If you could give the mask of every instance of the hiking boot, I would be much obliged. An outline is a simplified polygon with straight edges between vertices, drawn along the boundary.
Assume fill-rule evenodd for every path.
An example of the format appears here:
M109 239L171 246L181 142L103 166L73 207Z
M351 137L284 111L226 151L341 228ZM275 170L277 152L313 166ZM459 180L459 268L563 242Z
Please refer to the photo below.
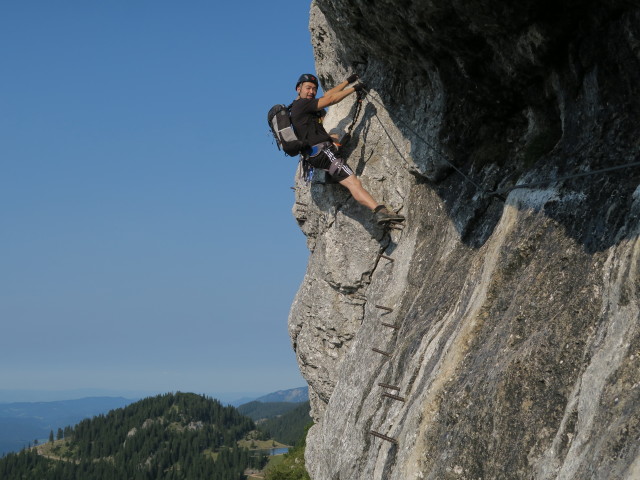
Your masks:
M402 215L394 213L388 209L384 206L380 206L382 207L377 208L374 213L377 225L381 225L392 222L395 223L401 222L405 220L405 217Z

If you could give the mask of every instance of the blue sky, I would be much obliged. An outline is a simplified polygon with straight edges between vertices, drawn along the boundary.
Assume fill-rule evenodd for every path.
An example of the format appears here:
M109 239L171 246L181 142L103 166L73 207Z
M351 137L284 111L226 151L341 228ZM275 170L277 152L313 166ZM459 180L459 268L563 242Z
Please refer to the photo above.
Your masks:
M106 393L188 391L213 394L264 393L303 385L285 326L289 307L304 274L308 253L304 238L291 215L296 160L280 154L268 134L266 113L273 104L292 101L298 74L315 71L308 27L309 1L281 0L244 2L168 1L4 0L0 2L0 256L0 390L98 390Z

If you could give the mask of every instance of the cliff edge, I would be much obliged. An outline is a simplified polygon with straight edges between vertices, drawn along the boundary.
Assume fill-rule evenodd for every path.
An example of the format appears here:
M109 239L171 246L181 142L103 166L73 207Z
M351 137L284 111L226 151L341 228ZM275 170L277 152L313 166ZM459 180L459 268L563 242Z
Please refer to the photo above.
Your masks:
M298 181L293 211L311 251L307 272L290 311L289 330L302 373L309 384L315 425L308 433L306 463L313 480L504 479L640 479L640 264L640 135L640 8L630 1L524 0L513 5L496 0L316 0L311 4L310 29L321 84L330 88L355 70L370 87L349 151L348 162L375 197L408 217L404 229L385 231L340 186L326 181L320 173L308 187ZM340 132L350 123L355 105L348 99L330 109L325 125Z

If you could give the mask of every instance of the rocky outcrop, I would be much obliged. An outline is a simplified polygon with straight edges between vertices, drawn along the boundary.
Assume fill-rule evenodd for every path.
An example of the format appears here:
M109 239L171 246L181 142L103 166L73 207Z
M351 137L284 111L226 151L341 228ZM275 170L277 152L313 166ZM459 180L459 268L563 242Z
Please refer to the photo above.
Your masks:
M630 1L523 1L513 5L495 0L457 1L317 0L312 3L310 27L319 78L329 88L356 70L370 87L350 148L349 162L375 197L408 217L403 230L382 231L344 189L318 175L311 185L297 184L294 211L311 251L307 273L290 311L289 329L302 373L309 383L315 424L307 439L306 464L314 480L397 479L640 479L640 240L640 166L611 169L640 161L638 128L640 61L640 9ZM348 125L355 106L348 100L331 108L325 123L339 132Z

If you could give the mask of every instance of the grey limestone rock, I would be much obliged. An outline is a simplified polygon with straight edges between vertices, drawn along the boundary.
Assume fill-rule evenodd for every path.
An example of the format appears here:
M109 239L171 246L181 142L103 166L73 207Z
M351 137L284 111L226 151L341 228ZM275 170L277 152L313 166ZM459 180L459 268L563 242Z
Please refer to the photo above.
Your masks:
M640 105L640 9L631 1L502 2L495 0L316 0L311 4L310 29L321 84L330 88L356 70L370 87L349 151L348 162L374 197L407 216L405 229L385 231L339 186L320 175L308 186L297 180L293 213L306 237L311 254L306 275L291 308L288 327L301 370L309 385L315 423L307 438L306 463L313 480L506 479L640 479L640 223L640 167L611 170L592 175L575 176L640 161L639 121ZM348 125L355 106L350 98L329 109L325 126L340 133ZM397 442L371 435L372 430Z

